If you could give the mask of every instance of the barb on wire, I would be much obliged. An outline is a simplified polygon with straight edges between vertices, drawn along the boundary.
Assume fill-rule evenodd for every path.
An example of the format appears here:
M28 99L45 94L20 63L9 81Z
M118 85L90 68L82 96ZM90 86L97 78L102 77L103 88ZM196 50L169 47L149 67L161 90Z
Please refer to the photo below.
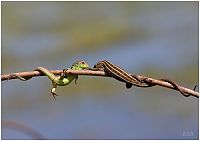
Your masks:
M193 90L179 85L173 81L168 79L152 79L154 78L138 75L134 75L138 78L144 83L148 84L146 85L156 86L156 85L168 88L173 89L178 91L186 97L191 96L195 96L193 97L199 98L199 93L195 91L195 90L197 86L195 86ZM16 79L20 78L18 77L16 76L20 76L22 79L27 80L33 77L42 76L44 76L45 75L38 71L31 71L27 72L22 72L7 74L1 75L1 81ZM70 70L70 69L65 72L67 76L68 75L80 75L95 76L108 77L104 71L83 70ZM62 75L60 74L64 71L62 70L51 70L50 72L56 75ZM143 87L146 88L148 87Z

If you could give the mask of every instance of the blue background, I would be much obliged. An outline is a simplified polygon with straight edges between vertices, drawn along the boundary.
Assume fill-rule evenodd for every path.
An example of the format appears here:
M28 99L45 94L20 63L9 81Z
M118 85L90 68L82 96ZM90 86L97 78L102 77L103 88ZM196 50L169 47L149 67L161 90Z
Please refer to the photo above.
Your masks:
M1 66L2 74L24 71L29 71L41 66L51 69L58 69L69 68L75 60L84 60L92 66L97 62L105 59L123 68L129 73L149 76L155 78L166 78L174 80L181 85L192 89L198 82L198 2L1 2L2 12L2 58ZM51 83L46 77L37 77L25 82L17 80L3 81L1 84L1 90L2 122L11 120L17 123L22 124L33 129L38 132L47 139L198 139L198 99L194 97L185 98L179 92L157 86L152 88L140 88L134 87L130 89L125 89L125 84L108 78L98 77L79 76L78 85L72 84L64 87L58 87L57 92L59 95L56 101L50 96ZM2 139L33 139L30 135L21 131L17 128L2 126Z

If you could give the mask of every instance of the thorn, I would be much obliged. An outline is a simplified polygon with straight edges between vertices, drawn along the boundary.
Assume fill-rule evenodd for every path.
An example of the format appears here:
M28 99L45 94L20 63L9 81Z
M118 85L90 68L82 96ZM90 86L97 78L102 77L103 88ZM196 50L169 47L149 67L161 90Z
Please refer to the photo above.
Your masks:
M195 87L192 89L195 91L197 86L196 84Z

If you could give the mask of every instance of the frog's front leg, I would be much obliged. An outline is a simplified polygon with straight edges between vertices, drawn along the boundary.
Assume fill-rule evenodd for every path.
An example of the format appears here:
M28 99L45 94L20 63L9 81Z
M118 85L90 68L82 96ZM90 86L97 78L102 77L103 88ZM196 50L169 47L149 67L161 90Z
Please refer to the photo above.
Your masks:
M78 76L79 75L75 76L75 84L77 84Z
M66 75L66 71L70 70L68 69L70 68L66 69L63 69L63 71L60 76L60 80L63 80L65 78L69 78L67 74ZM75 84L77 84L78 76L79 75L74 75L73 77L75 80ZM71 81L72 81L72 80L71 79Z
M63 70L60 76L60 80L62 80L67 77L66 71L70 69L63 69Z

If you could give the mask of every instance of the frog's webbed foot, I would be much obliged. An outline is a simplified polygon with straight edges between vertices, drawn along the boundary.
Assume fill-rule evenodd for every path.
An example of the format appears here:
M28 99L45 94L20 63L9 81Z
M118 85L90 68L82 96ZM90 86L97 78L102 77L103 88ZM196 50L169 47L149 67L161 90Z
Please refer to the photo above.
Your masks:
M51 93L55 100L56 100L56 96L58 96L58 94L56 94L56 90L57 86L54 82L53 84L53 88L51 89Z
M51 93L55 100L56 100L56 96L58 96L58 94L56 94L56 88L52 88Z

